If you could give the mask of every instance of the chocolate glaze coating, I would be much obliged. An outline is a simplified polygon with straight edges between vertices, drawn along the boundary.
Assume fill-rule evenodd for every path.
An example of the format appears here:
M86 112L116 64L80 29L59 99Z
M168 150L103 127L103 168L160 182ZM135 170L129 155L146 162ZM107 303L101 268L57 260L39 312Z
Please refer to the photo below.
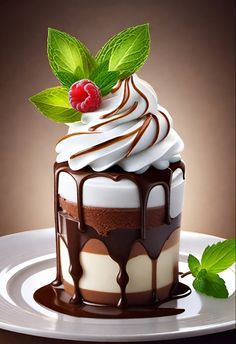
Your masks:
M180 227L181 214L172 219L170 216L170 190L172 175L175 170L179 168L185 173L184 163L181 161L173 163L165 170L158 170L152 167L142 174L138 174L126 172L118 167L114 167L104 172L95 172L89 168L78 171L72 171L69 167L67 163L56 163L54 168L55 182L55 213L57 261L57 273L56 280L51 284L40 289L34 294L34 298L40 303L60 312L77 316L89 317L116 318L161 316L166 315L177 314L185 310L167 309L157 308L163 301L158 298L156 284L156 274L154 274L152 285L152 291L151 302L146 307L132 308L128 303L126 289L129 279L126 269L126 267L133 245L138 242L143 246L147 254L152 261L154 272L160 254L164 245L172 233ZM83 186L86 180L102 176L117 181L124 179L128 179L134 182L138 186L140 201L140 222L138 228L118 228L107 231L106 235L102 235L95 229L87 224L84 214L83 199ZM96 310L96 306L86 306L86 300L83 299L79 286L79 282L83 272L80 262L80 254L85 244L91 239L96 239L101 241L105 245L110 256L119 266L119 272L117 276L117 282L120 287L120 297L115 307L103 306L103 312ZM76 183L77 189L77 208L78 214L74 218L61 210L58 192L58 183L60 172L65 172L72 176ZM163 186L165 193L165 213L161 223L151 226L147 218L148 211L147 208L148 199L151 189L158 185ZM68 301L68 294L66 297L62 285L62 278L60 262L60 255L59 238L63 237L67 244L70 261L70 266L69 271L73 280L74 290L73 296ZM179 282L177 277L170 289L169 296L165 301L188 295L191 291L188 287Z

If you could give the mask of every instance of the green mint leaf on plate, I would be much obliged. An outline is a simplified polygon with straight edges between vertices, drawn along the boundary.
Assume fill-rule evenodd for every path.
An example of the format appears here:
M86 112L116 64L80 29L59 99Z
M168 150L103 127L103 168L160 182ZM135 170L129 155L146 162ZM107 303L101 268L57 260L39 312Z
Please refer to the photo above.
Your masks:
M119 33L110 39L105 45L98 53L95 60L99 63L109 60L109 70L114 71L120 71L120 78L124 79L136 72L145 62L149 54L150 48L150 41L149 24L145 24L132 27L127 29Z
M207 272L207 270L203 269L197 274L197 276L193 283L194 288L201 293L218 298L228 298L228 291L225 285L225 283L223 279L219 277L219 275L215 273Z
M102 96L106 96L112 89L116 84L119 79L120 73L117 71L110 71L108 70L109 66L109 61L105 61L100 64L96 68L91 76L91 80L95 82L95 83L100 89Z
M64 74L60 73L69 73L77 77L78 67L80 71L79 74L80 78L89 78L91 71L95 68L96 64L95 60L92 56L88 49L78 40L70 35L55 29L49 28L48 31L48 55L49 63L54 73L64 86L65 84L68 88L70 86L65 81Z
M29 98L30 100L44 116L56 122L68 123L73 122L80 121L81 117L81 113L73 109L70 104L68 98L68 90L63 87L53 87L55 88L50 88L43 91Z
M235 261L235 240L233 239L229 239L231 240L226 240L222 242L217 243L207 247L203 253L201 261L202 268L206 268L209 271L214 273L218 273L223 271L232 265Z
M201 268L201 265L198 259L192 255L190 254L188 258L188 265L191 272L194 277L196 277L198 273Z
M223 271L230 267L236 260L235 253L236 255L235 239L229 239L206 247L204 251L201 260L201 264L197 258L190 254L188 258L188 265L191 272L195 279L193 282L193 286L198 292L203 293L209 296L220 298L228 298L228 292L224 280L217 274Z

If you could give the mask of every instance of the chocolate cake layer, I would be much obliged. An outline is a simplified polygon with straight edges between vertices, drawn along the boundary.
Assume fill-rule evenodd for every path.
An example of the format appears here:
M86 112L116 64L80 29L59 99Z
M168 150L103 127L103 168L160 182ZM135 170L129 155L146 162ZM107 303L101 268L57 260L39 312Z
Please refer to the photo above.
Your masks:
M85 252L90 253L102 255L109 255L108 251L105 245L100 241L96 239L90 239L84 246L81 252ZM180 233L180 229L176 229L176 231L172 233L172 235L168 238L163 247L162 250L163 251L170 248L175 245L179 242ZM145 249L140 242L135 242L131 250L129 257L129 259L136 257L140 255L146 255L147 253ZM64 243L68 250L67 244L62 235L61 234L60 238Z
M105 245L100 241L96 239L90 239L83 248L81 252L85 252L97 254L107 255L109 254ZM164 245L163 250L165 250L173 246L179 242L180 230L181 229L177 229L169 238ZM136 242L133 246L131 250L129 258L132 258L141 255L146 254L145 248L138 242Z
M103 208L83 206L83 215L85 224L90 226L96 230L100 235L105 235L111 230L122 228L125 229L138 229L140 226L140 209L126 208ZM163 205L162 207L148 208L147 211L147 227L153 227L158 226L164 223L165 215L165 208ZM79 213L77 204L68 201L63 198L59 197L59 202L61 209L74 218L78 219L80 215Z

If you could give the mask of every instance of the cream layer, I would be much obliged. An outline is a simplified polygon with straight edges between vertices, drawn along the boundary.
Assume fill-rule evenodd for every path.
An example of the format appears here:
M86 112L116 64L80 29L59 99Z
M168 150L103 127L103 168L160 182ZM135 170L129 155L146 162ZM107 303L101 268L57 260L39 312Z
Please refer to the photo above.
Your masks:
M119 266L109 255L86 252L81 251L81 263L83 270L83 274L79 284L80 288L93 291L112 293L120 293L120 288L116 280L119 270ZM142 254L129 259L127 266L127 272L129 276L129 281L126 289L127 293L132 293L143 292L152 290L152 261L146 254ZM179 242L176 242L174 245L162 251L157 261L156 272L157 279L156 284L157 289L171 285L176 278L176 273L178 265L179 251ZM67 248L63 240L60 238L60 249L61 267L63 279L69 285L73 286L73 281L69 272L70 262Z
M85 206L105 208L139 208L140 205L138 189L136 185L131 181L127 179L121 180L116 182L108 178L102 177L98 177L96 178L89 179L84 183L83 192L83 205ZM173 174L172 179L170 197L170 216L173 218L177 216L182 212L183 206L184 185L183 172L178 168ZM62 172L59 177L59 190L58 192L61 197L73 203L77 203L77 192L75 180L68 173ZM165 205L165 196L163 186L158 186L153 188L149 195L148 208L155 207L159 207Z

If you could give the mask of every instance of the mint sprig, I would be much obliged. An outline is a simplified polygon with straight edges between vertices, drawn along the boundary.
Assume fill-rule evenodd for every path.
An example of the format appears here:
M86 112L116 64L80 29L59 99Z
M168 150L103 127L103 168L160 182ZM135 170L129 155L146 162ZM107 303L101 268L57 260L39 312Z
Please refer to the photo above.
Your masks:
M150 48L150 37L148 24L144 24L129 28L119 33L110 39L94 58L85 45L74 37L68 34L58 30L50 28L48 30L48 39L47 43L48 59L53 72L60 82L62 87L47 89L31 97L30 100L46 117L57 122L67 123L80 121L81 114L72 108L68 100L68 92L72 84L82 79L88 79L94 82L100 89L102 96L106 96L112 89L120 79L126 78L138 70L144 63L148 56Z
M101 63L100 63L94 71L91 76L91 80L95 82L96 85L100 88L102 95L103 96L107 95L116 84L119 79L120 75L121 74L117 71L109 71L109 61L105 61Z
M68 98L68 92L66 88L62 87L53 87L55 88L50 88L43 91L29 98L31 102L35 105L40 112L47 117L52 120L58 122L66 123L80 121L81 117L81 113L73 109L70 104Z
M205 294L209 296L212 296L216 298L228 298L229 293L226 287L225 282L222 278L220 278L218 274L209 272L205 269L201 269L193 282L193 287L199 292Z
M227 298L229 294L224 281L218 274L223 271L230 267L236 260L235 255L235 239L229 239L210 246L207 246L202 255L201 262L194 256L190 254L188 258L188 264L190 271L195 278L193 282L193 287L199 292L211 296L218 298Z
M63 84L64 82L64 78L61 79L60 73L63 72L71 73L73 75L77 76L78 70L79 67L79 78L89 78L90 72L95 68L96 64L95 60L89 51L84 45L83 43L68 34L55 29L49 28L48 31L48 39L47 43L48 59L53 72Z
M59 71L57 74L57 75L60 80L62 85L69 89L73 83L84 78L84 74L80 67L78 66L73 73L66 71Z
M109 61L109 70L118 71L120 72L120 77L124 79L136 72L145 62L149 54L150 48L150 39L149 24L145 24L132 27L124 30L110 39L98 53L95 60L99 63L106 61Z

